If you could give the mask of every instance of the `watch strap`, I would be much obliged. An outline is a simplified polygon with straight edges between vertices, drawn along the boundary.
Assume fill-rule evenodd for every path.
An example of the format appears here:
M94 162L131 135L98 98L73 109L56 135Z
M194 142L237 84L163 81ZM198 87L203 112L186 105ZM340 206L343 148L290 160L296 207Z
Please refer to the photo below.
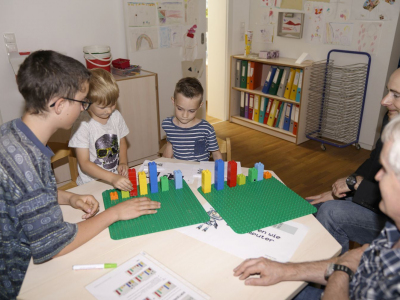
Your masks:
M333 266L333 270L336 271L341 271L347 273L349 276L349 281L351 281L354 275L354 273L351 269L346 266L337 264L334 264Z

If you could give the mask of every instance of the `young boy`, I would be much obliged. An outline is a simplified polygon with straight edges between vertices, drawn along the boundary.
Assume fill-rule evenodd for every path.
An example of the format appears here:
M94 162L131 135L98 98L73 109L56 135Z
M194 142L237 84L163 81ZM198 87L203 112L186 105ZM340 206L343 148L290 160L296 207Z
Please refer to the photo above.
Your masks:
M167 135L167 145L162 157L199 161L208 161L211 151L214 160L223 159L220 153L213 126L203 119L201 120L196 118L196 112L203 104L203 89L200 82L195 78L188 77L180 80L176 85L174 95L171 99L175 109L175 117L168 117L162 123L162 127Z
M76 182L80 185L96 179L102 179L110 183L116 188L126 191L132 190L132 184L128 178L127 153L127 145L125 136L130 132L122 116L119 111L115 109L119 94L119 89L115 80L111 74L103 69L92 69L90 78L88 98L92 103L88 110L83 112L80 116L78 120L73 126L69 147L76 148L79 175Z
M26 102L25 111L22 117L1 125L0 147L0 299L16 299L20 289L31 258L34 263L42 263L55 257L63 255L82 245L116 221L134 218L144 214L155 213L160 204L145 198L125 201L97 215L99 204L91 195L79 195L63 191L57 191L55 178L51 166L50 158L54 154L46 145L51 135L59 129L70 129L81 111L88 108L90 104L86 98L90 74L82 64L74 59L52 51L36 51L26 58L20 67L17 77L18 87ZM76 209L83 210L84 214L82 218L86 220L77 224L72 224L64 221L60 205L69 205Z

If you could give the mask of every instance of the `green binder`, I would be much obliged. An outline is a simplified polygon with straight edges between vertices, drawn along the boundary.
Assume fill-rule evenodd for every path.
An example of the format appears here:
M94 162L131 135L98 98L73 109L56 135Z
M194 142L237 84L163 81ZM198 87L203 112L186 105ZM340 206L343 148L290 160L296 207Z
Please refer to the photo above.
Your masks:
M279 89L280 81L281 81L284 69L279 67L278 67L277 71L275 74L273 81L269 90L269 94L273 95L277 95L278 89Z
M241 64L240 88L242 88L246 89L247 87L247 76L248 62L247 60L243 60L242 59Z

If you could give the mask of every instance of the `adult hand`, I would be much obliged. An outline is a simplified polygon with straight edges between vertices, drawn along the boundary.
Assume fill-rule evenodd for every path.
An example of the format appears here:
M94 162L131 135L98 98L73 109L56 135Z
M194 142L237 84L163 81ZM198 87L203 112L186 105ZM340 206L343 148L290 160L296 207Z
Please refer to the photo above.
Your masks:
M347 177L339 179L332 185L332 192L336 197L341 198L345 197L347 192L351 191L350 190L347 185L346 181Z
M364 251L368 248L369 244L364 244L363 246L352 250L350 250L345 253L338 259L336 263L339 264L344 265L348 267L355 273L360 263L361 258Z
M313 196L306 197L305 199L308 200L314 200L309 203L313 205L315 204L322 203L330 200L334 200L335 198L332 192L333 191L328 191L321 194Z
M153 214L157 213L157 211L161 206L160 202L153 201L146 197L130 199L126 201L120 203L113 207L116 211L117 215L117 220L127 220L136 218L143 215L149 214Z
M120 165L119 163L118 169L117 167L118 172L121 176L128 177L128 169L129 169L127 165L128 164L122 163Z
M272 285L281 282L284 278L285 274L286 266L285 264L280 263L266 259L266 258L261 257L254 259L248 259L243 262L237 267L233 270L234 272L234 276L240 276L239 279L245 281L245 285L266 286ZM261 278L251 278L246 280L245 279L254 274L259 274Z
M82 219L87 219L96 215L99 210L99 204L97 200L91 195L83 195L73 194L70 198L69 200L70 206L76 209L80 209L85 212L87 213L82 216Z
M123 191L131 191L133 187L131 181L127 178L121 175L117 174L113 174L112 181L111 179L111 184L117 189L119 189Z

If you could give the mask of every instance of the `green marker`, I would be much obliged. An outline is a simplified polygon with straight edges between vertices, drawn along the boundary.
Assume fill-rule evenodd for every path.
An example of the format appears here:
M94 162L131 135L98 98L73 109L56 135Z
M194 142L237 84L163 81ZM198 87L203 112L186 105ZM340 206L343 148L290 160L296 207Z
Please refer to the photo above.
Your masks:
M97 269L104 269L117 268L117 264L115 263L106 263L104 264L98 264L80 265L73 265L73 270L80 270Z

